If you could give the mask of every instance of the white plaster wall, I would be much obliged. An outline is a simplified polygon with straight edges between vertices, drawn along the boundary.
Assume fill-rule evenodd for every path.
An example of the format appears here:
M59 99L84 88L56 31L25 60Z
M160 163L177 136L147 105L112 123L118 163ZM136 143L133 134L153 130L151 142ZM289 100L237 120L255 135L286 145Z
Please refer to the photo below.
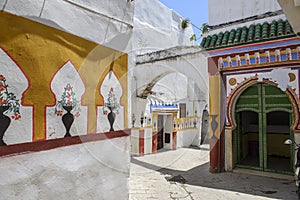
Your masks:
M177 137L176 148L182 148L183 146L183 131L178 131L177 133Z
M190 55L184 56L180 58L172 59L161 60L154 62L148 62L144 64L139 64L134 71L134 75L137 79L133 87L133 91L139 90L145 88L147 84L151 82L157 77L165 73L179 73L183 75L189 79L195 82L197 86L200 90L199 95L201 99L207 101L208 89L208 83L207 60L203 55L199 54L194 54ZM168 80L171 82L175 82L173 87L178 87L176 92L186 94L186 89L188 88L181 86L184 85L180 82L181 78L176 80ZM175 89L170 88L171 91Z
M155 51L168 48L177 46L192 45L190 38L193 34L193 31L191 25L184 29L180 28L181 22L183 18L174 11L164 5L158 0L135 0L134 25L134 31L133 50L138 54Z
M271 12L279 10L281 10L281 8L278 3L277 0L262 0L264 1L256 0L250 0L246 1L236 0L209 0L208 3L208 11L209 25L216 25L229 22L238 20L257 15L263 14L267 12Z
M196 115L200 116L206 104L208 104L208 81L207 62L206 58L199 53L194 53L196 54L184 55L180 58L160 59L157 61L147 61L146 63L137 65L137 66L132 73L134 77L131 84L132 88L132 112L136 114L138 125L141 111L145 112L147 103L147 99L136 98L136 95L146 88L148 83L152 82L158 76L164 75L153 88L152 91L157 93L154 96L166 102L175 102L186 103L190 115L194 115L195 108L199 114ZM149 59L145 55L141 60L145 60ZM158 93L164 93L161 95Z
M69 146L41 152L21 154L10 157L2 157L0 164L0 172L1 185L0 189L1 199L6 199L17 200L24 199L29 200L68 199L73 200L84 199L95 199L104 200L111 199L113 200L128 199L128 192L129 170L130 158L129 151L130 145L129 137L123 137L114 139L101 141L91 142L78 145Z
M167 75L160 80L153 88L152 91L156 93L156 95L154 95L165 102L174 102L179 100L186 99L188 95L187 94L187 88L188 80L186 76L180 73L175 72Z
M144 154L148 154L152 153L152 128L145 128L144 131Z
M185 147L189 147L191 145L199 145L200 143L199 136L198 134L199 130L197 129L190 129L188 130L178 131L177 134L177 148Z
M197 146L200 145L201 137L200 138L201 128L196 129L192 130L193 133L191 133L195 135L193 139L192 144L193 145Z
M125 0L102 0L100 4L98 0L34 0L30 1L24 0L11 0L7 1L1 1L0 5L2 10L18 15L23 16L30 19L53 27L61 30L112 48L123 51L130 51L131 47L130 41L132 33L132 23L133 19L134 3L128 2Z
M130 138L131 146L131 154L134 155L139 155L139 129L131 129L131 134Z
M298 36L299 34L300 30L299 19L298 21L299 17L300 10L299 3L300 3L299 0L293 0L295 1L287 0L278 0L278 2L282 8L286 16L287 17L289 22L292 26L294 31Z
M193 33L192 27L190 26L183 30L180 26L183 18L174 11L165 6L158 0L135 0L135 7L133 25L134 23L133 36L132 53L129 54L129 85L132 90L129 90L131 113L128 115L130 119L133 112L137 118L136 124L140 126L139 119L142 111L147 112L146 108L147 100L138 98L135 96L143 89L156 77L168 71L172 72L176 72L176 66L174 69L174 63L169 64L168 62L162 63L158 65L154 64L136 66L136 55L146 53L178 46L185 46L194 45L190 42L190 38ZM182 95L178 98L181 98L187 89L182 87L176 95ZM178 97L172 97L171 99L170 96L165 100L173 100ZM181 84L176 84L177 87L181 86ZM180 52L185 52L182 48ZM183 63L177 64L178 66Z

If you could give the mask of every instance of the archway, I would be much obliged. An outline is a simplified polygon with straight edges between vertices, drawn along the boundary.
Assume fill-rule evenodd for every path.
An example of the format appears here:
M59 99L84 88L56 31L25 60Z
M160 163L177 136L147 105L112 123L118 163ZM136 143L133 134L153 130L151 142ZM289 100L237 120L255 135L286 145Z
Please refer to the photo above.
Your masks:
M293 171L294 152L291 146L284 145L284 140L288 138L293 138L292 126L293 118L293 107L287 95L278 88L272 85L264 83L257 83L250 86L243 91L237 100L235 106L235 114L236 128L233 132L234 156L234 160L235 166L254 169L263 171L267 171L281 173L289 173Z
M161 78L155 83L151 89L151 95L148 95L148 103L146 104L146 108L150 108L146 116L152 116L152 119L156 119L157 123L157 150L162 148L169 149L174 149L178 146L191 145L200 145L201 137L201 129L202 111L206 103L201 95L201 90L196 83L183 74L178 72L170 73ZM182 132L189 132L189 138L185 135ZM179 123L185 123L184 127L179 127ZM191 124L192 120L194 121L195 124ZM145 108L145 114L147 111Z

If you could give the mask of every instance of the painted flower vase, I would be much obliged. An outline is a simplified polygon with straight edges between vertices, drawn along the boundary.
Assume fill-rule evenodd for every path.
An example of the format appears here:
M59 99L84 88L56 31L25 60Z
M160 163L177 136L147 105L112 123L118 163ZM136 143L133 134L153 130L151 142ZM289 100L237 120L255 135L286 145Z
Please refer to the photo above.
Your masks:
M110 107L108 107L110 111L107 116L110 126L110 130L108 131L114 131L113 125L115 121L116 114L111 110L114 110Z
M4 135L11 122L11 119L7 116L3 114L3 113L9 109L9 106L0 106L0 146L5 146L7 145L3 140Z
M62 106L64 110L65 109L68 112L62 116L62 121L65 127L66 131L66 133L64 137L71 137L70 130L71 127L74 121L74 116L71 112L71 111L73 108L73 106Z
M141 127L143 127L144 121L144 117L141 117L140 120Z

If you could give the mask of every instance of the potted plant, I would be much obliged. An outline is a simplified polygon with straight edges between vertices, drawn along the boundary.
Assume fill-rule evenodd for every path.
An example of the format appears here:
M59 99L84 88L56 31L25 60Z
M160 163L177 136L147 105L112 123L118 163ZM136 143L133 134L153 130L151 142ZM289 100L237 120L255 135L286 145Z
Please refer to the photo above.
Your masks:
M104 103L103 110L103 114L107 115L109 123L110 123L110 131L114 131L113 124L115 120L116 114L119 114L119 110L120 106L115 96L113 88L111 87L109 91L108 96Z
M8 116L4 115L4 113L8 113L10 112L14 114L11 117L12 119L17 120L21 118L20 111L19 112L20 106L19 99L17 99L14 93L10 92L9 93L8 87L9 87L7 83L6 84L6 79L4 75L0 75L0 146L3 146L7 144L3 141L3 137L6 131L10 124L11 120Z
M55 109L55 114L58 116L62 116L62 120L64 125L66 129L66 133L64 137L70 137L71 135L69 131L74 121L74 117L73 112L74 114L75 112L75 117L79 117L81 109L80 108L80 102L76 99L75 94L71 85L68 83L65 88L60 100L58 100ZM66 112L63 116L63 110L66 110L67 114ZM72 110L73 113L71 113Z

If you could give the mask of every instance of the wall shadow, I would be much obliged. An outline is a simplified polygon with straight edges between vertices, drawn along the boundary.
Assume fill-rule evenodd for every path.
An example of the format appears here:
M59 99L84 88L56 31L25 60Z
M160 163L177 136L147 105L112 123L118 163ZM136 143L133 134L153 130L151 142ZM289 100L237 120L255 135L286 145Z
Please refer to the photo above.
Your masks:
M163 175L166 175L166 180L169 180L175 177L184 178L184 183L195 186L199 186L208 188L225 190L252 195L280 199L291 199L291 197L296 197L296 191L295 182L290 180L281 179L265 177L247 174L235 173L231 172L215 173L209 173L209 162L206 163L193 168L187 171L175 170L161 167L150 163L144 162L132 157L131 162L142 167L159 172Z

